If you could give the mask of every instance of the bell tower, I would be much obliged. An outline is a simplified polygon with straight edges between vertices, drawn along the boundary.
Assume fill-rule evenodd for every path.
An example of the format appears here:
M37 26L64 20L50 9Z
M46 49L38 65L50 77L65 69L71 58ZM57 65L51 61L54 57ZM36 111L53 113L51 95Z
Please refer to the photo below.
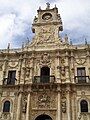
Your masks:
M47 5L45 10L42 10L40 6L39 9L37 11L38 14L37 17L35 16L32 26L32 30L34 34L35 32L35 40L34 38L35 43L40 44L46 44L44 43L50 44L55 43L53 44L60 42L59 35L59 31L62 31L63 29L62 21L60 15L59 13L58 15L58 7L57 9L56 4L54 8L50 8L50 4L48 3L46 3Z

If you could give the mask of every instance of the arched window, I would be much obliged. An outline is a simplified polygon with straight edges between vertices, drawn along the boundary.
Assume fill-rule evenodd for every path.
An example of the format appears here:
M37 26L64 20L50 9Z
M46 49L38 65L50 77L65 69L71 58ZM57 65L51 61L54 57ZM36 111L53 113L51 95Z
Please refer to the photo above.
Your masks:
M83 100L80 102L81 112L88 112L88 104L86 100Z
M5 101L3 107L3 112L9 112L10 110L10 101Z

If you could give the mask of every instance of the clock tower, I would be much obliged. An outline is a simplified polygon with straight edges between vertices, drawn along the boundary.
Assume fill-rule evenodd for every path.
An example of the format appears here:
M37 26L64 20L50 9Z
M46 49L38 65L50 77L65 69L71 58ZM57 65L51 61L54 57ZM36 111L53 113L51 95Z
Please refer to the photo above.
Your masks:
M38 14L37 17L35 16L32 26L32 30L34 34L35 32L35 35L33 43L36 43L38 45L46 44L50 45L54 44L55 46L55 42L57 44L61 42L59 35L59 31L62 31L63 29L62 21L60 15L59 13L58 15L58 9L55 4L55 7L51 9L50 6L50 5L51 4L47 3L46 2L47 6L45 10L40 9L42 8L40 6L39 9L37 11Z

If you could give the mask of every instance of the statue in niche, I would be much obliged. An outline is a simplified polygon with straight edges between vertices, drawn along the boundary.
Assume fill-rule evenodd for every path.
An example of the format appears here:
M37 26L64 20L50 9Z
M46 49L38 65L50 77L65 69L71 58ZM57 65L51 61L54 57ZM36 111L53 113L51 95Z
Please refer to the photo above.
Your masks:
M65 76L65 66L62 66L61 69L61 75L64 76Z
M28 78L30 73L30 69L28 67L26 70L26 78Z

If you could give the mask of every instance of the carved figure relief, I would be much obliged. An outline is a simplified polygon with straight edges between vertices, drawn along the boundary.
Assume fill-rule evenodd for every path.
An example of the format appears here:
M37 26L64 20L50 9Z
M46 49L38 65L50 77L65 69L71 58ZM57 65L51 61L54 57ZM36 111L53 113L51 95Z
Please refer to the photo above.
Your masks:
M41 94L43 95L38 96L38 107L42 108L49 107L50 107L50 97L45 93Z
M62 66L61 69L61 75L64 76L65 76L65 66Z

